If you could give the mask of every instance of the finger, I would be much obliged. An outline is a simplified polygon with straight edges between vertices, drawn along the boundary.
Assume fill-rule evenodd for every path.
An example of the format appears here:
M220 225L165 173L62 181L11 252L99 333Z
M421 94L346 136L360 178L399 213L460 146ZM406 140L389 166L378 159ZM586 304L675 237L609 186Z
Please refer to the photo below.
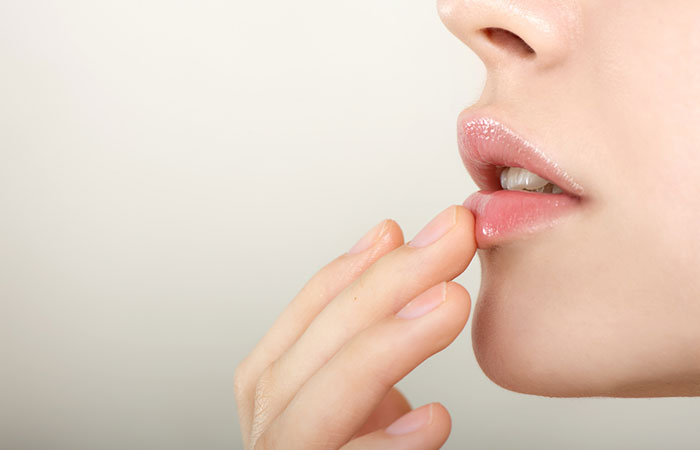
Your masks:
M409 402L405 397L398 389L394 387L387 394L377 407L373 410L370 416L360 428L352 437L359 437L385 427L389 425L412 409Z
M453 341L467 322L471 304L468 292L460 284L443 282L427 290L399 312L357 335L349 342L299 390L287 407L270 425L263 433L265 443L283 442L292 443L284 448L336 448L346 443L369 416L393 385L431 355L443 349ZM323 440L319 443L319 436L324 436Z
M241 427L244 439L247 439L252 421L255 385L266 366L279 357L303 332L322 309L340 292L376 261L384 255L403 244L403 234L398 224L389 218L378 224L358 242L353 250L338 257L324 267L309 280L281 314L249 355L237 366L234 381ZM370 245L363 250L362 246Z
M447 410L440 403L433 403L416 409L405 415L388 427L352 440L341 448L341 450L382 450L386 449L397 450L427 450L438 449L446 442L451 430L451 419Z
M270 364L261 375L256 388L253 425L254 435L262 433L266 427L286 406L305 382L320 368L349 340L357 333L397 311L411 299L435 284L455 277L465 270L475 253L474 219L472 213L464 207L454 205L441 212L413 241L425 245L425 232L443 231L433 237L438 239L430 245L419 247L404 245L381 258L345 289L320 313L299 338L279 359Z

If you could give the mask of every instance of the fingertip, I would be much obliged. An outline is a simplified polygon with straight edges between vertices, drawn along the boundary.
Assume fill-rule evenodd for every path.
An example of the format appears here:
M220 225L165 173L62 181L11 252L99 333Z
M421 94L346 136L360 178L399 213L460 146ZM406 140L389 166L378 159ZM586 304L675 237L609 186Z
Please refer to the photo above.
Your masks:
M393 219L387 218L382 221L375 227L376 231L371 231L364 237L349 251L341 256L345 257L349 256L354 259L358 256L361 258L365 258L369 255L371 259L377 259L378 256L382 256L399 247L404 244L404 237L400 226ZM371 242L367 242L363 243L364 239Z
M367 257L372 263L393 251L394 250L402 246L404 242L403 232L397 222L392 219L386 219L380 236L372 247L367 253Z
M432 411L432 420L426 432L430 433L432 438L431 440L437 444L437 448L441 447L447 440L451 432L452 421L448 410L439 402L431 403Z
M473 226L475 222L475 218L472 212L467 208L462 205L455 205L457 209L457 213L460 219L464 220L465 225L469 226L469 225Z
M332 263L328 264L330 270L336 270L333 268L336 264L341 265L351 264L360 266L362 271L377 260L402 245L404 240L403 233L399 225L393 219L387 218L380 222L371 230L366 234L348 251L338 256Z
M442 318L440 325L441 327L436 336L440 336L444 341L436 338L436 342L441 342L442 348L446 347L453 342L462 331L466 325L470 316L471 308L471 301L468 291L458 283L451 281L446 285L446 301L441 314Z
M409 412L387 427L352 440L346 445L341 450L354 450L383 449L390 448L400 450L423 450L429 448L441 448L449 437L451 430L451 418L445 407L439 403L429 403Z
M387 219L386 229L384 235L382 238L391 243L393 248L403 245L404 241L404 237L403 232L400 226L397 222L392 219Z
M465 207L461 205L457 205L457 217L458 223L462 226L466 233L466 238L469 243L473 255L476 251L477 246L475 228L476 219L472 212Z
M471 311L471 297L468 291L465 287L458 283L454 281L448 281L447 284L447 298L456 300L466 305L467 312Z
M385 429L386 435L392 437L398 445L399 448L440 448L446 441L451 431L451 418L449 413L445 407L439 403L436 402L424 405L404 415L401 418ZM403 446L399 444L400 441L407 442L406 436L410 439L410 446Z

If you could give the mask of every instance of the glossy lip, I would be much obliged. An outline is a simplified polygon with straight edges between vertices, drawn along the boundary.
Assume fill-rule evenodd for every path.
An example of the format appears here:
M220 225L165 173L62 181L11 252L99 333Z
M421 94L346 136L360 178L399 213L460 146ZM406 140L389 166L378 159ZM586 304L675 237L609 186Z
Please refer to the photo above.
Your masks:
M482 117L460 119L459 134L460 154L467 170L481 190L468 198L463 204L476 216L476 239L479 248L487 248L531 235L553 226L578 205L584 189L552 159L542 151L496 120ZM500 174L504 167L519 167L524 168L548 180L562 188L564 194L549 194L502 190L500 184Z
M460 154L465 166L479 188L486 190L500 190L500 173L503 167L519 167L524 168L556 184L567 194L578 198L584 194L583 187L572 179L565 171L540 149L531 144L507 127L492 118L466 118L460 121L458 136Z

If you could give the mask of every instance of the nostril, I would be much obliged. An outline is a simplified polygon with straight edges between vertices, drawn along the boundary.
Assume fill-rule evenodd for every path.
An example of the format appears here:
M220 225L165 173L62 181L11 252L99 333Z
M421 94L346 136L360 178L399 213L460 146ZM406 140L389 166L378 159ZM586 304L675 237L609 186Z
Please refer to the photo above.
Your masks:
M535 50L517 35L505 29L489 27L481 30L482 32L491 43L503 49L524 57L531 57L536 54Z

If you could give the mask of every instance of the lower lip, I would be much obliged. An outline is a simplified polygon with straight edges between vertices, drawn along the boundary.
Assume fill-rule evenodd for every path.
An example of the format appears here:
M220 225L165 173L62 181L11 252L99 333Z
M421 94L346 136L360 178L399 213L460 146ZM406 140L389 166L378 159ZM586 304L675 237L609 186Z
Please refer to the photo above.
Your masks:
M573 211L579 203L579 199L565 194L555 194L533 193L518 191L500 190L496 191L479 191L470 196L463 205L475 215L476 221L476 237L478 248L483 249L532 235L554 226Z

